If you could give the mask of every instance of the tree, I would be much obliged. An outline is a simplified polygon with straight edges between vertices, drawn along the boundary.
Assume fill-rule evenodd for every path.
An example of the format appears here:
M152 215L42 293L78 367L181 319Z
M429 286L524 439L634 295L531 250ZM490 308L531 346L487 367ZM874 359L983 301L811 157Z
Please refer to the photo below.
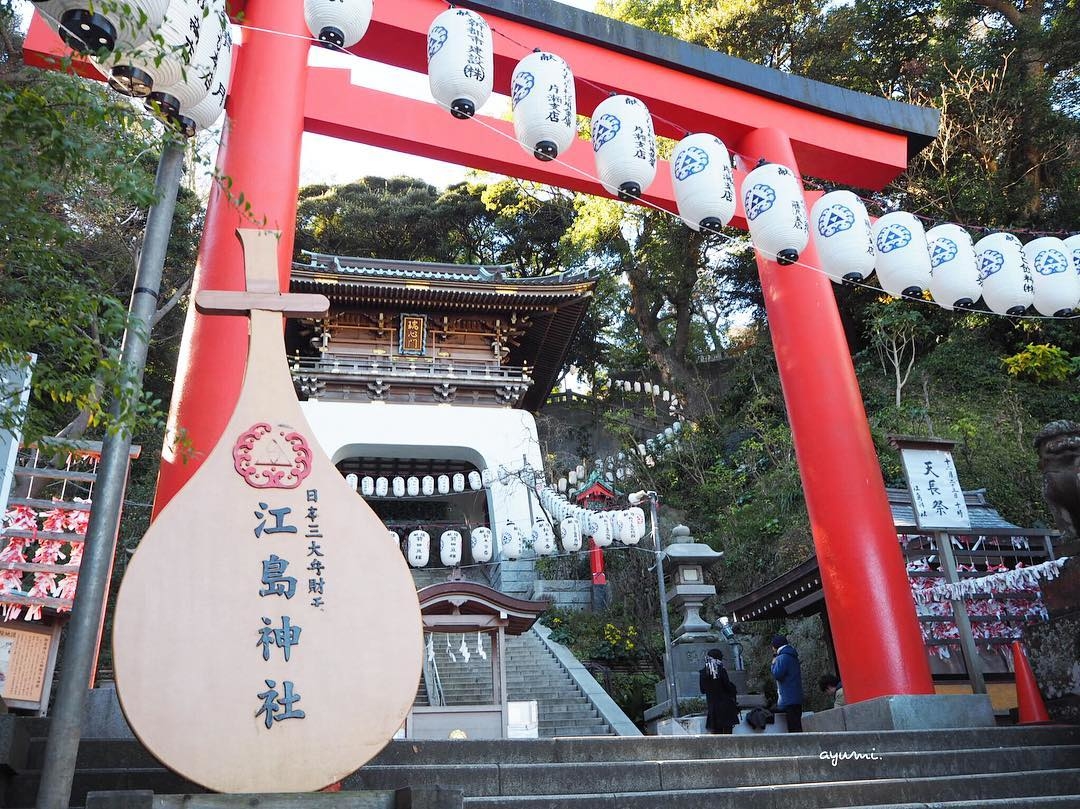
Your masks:
M0 234L0 363L10 363L30 352L37 354L29 415L23 427L27 441L52 432L73 438L92 430L97 435L115 425L106 408L123 380L117 360L146 212L153 199L153 179L160 135L148 117L95 82L24 66L11 3L0 6L3 52L0 56L0 135L5 145L0 157ZM187 192L181 197L167 264L159 319L174 311L188 288L200 218L194 196ZM160 382L151 375L138 412L121 414L131 428L162 427L163 414L158 397L167 396L174 361L162 361L160 353L151 358L156 368L168 369L168 380ZM175 353L175 346L158 342L154 350ZM11 409L0 405L0 417Z

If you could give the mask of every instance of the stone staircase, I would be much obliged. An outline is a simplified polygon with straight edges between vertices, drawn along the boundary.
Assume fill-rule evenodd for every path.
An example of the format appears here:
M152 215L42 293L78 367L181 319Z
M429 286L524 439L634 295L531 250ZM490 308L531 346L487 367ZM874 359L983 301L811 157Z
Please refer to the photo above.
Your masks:
M508 700L513 701L537 700L538 704L539 734L541 738L572 736L613 736L614 732L533 629L526 633L506 640L506 671Z
M1080 805L1080 726L1033 726L950 730L861 732L738 736L579 738L496 741L393 741L367 765L345 779L344 790L382 790L430 785L463 791L465 809L769 809L837 809L842 806L887 809L1074 809ZM83 807L87 790L151 790L158 795L202 792L198 788L164 769L134 740L84 740L81 745L71 807ZM28 765L10 783L2 806L23 809L33 806L44 747L45 720L20 720L32 737Z

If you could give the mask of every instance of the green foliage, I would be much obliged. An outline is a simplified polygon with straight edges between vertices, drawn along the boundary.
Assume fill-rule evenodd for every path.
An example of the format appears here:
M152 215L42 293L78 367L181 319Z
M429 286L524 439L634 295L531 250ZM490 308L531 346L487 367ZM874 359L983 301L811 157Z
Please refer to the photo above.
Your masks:
M1029 343L1023 350L1011 356L1003 358L1002 362L1010 375L1027 377L1041 383L1063 382L1080 370L1080 357L1070 357L1069 353L1056 346L1045 344L1033 344Z

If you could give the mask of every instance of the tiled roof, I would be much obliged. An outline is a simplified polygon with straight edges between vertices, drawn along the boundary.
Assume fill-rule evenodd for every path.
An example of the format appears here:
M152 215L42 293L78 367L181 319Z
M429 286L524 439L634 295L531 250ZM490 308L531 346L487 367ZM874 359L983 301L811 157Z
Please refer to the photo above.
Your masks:
M529 286L538 286L577 283L592 280L592 274L587 270L575 270L534 277L524 277L517 273L512 265L475 265L381 259L362 257L348 257L302 251L310 263L294 262L293 267L298 270L309 269L333 272L356 278L370 278L474 283L507 284Z

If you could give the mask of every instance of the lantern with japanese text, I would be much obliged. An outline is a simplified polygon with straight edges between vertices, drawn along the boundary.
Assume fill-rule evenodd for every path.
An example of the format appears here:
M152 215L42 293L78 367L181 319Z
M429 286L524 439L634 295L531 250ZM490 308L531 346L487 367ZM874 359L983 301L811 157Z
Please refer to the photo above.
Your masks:
M512 561L518 559L522 554L524 543L524 537L522 532L518 526L512 522L508 522L503 531L500 538L501 552L502 558Z
M401 539L399 534L392 530L388 530L388 539L401 551Z
M550 161L570 148L576 138L576 102L574 80L571 70L565 61L556 55L540 51L528 55L519 62L512 76L511 89L513 116L516 137L524 149L542 161Z
M444 474L437 477L437 490L440 495L445 495L449 493L450 489L450 477Z
M358 476L352 473L346 475L345 480L346 484L355 492L358 488L359 480Z
M468 473L468 480L469 488L474 491L477 491L481 489L483 484L481 474L477 471L473 470Z
M646 520L643 509L637 506L631 506L626 512L629 516L634 528L634 533L635 539L633 544L641 540L645 535L647 531Z
M824 194L815 203L811 211L810 219L814 241L823 271L834 281L860 282L874 271L875 253L870 218L862 201L850 191L839 190Z
M194 135L194 126L180 121L181 109L191 109L201 102L210 92L221 51L232 44L229 34L229 22L225 12L224 0L208 0L208 12L200 21L197 36L188 64L178 79L169 83L158 81L147 98L147 105L157 116L167 122L181 127L188 136Z
M349 48L359 42L366 32L371 20L373 9L373 0L305 0L304 5L305 21L310 32L328 47Z
M389 489L388 478L380 476L375 480L375 492L376 496L383 497L387 496Z
M452 485L453 491L459 493L465 491L465 475L462 473L455 473L452 478Z
M460 564L462 556L462 536L457 530L447 530L442 533L440 539L440 558L443 565L447 567L453 567Z
M465 119L472 117L491 95L493 84L493 51L492 34L485 20L475 12L460 8L450 8L437 16L429 27L427 49L429 83L432 95L437 102L450 110L454 117Z
M586 516L587 522L583 523L583 527L584 533L592 539L598 547L606 547L612 544L613 539L612 528L607 516L604 512L587 512Z
M425 567L428 563L430 551L430 535L425 531L421 529L417 529L410 532L407 538L406 556L409 563L412 567L419 568Z
M608 518L612 527L613 538L619 542L625 544L636 544L636 539L632 522L628 514L623 510L608 512Z
M651 115L643 102L628 95L613 95L599 104L594 111L591 122L591 135L598 176L606 192L628 201L639 198L655 178L657 153L655 137Z
M796 262L809 241L809 225L800 182L795 173L785 166L774 163L762 163L746 175L742 186L743 204L753 246L768 259L783 265L790 265Z
M370 476L364 476L360 482L360 490L362 495L366 497L373 495L375 490L375 480Z
M582 534L580 524L576 518L572 516L566 516L560 520L560 534L562 547L566 552L571 553L579 551L582 545Z
M171 0L163 21L155 36L133 49L117 52L103 62L110 70L109 85L120 94L141 98L149 95L155 84L170 85L180 81L194 53L197 37L191 32L198 31L205 13L207 0Z
M975 253L982 288L981 292L984 301L991 310L999 314L1020 315L1033 303L1034 291L1033 283L1020 240L1011 233L993 233L982 238L975 245Z
M421 480L421 491L424 496L432 496L435 491L435 480L433 476L428 475L423 477Z
M552 555L556 553L557 547L552 526L547 520L541 517L535 520L532 530L531 539L534 551L537 555L544 556Z
M230 31L226 28L219 35L220 42L217 54L217 59L207 95L193 106L181 106L178 123L182 131L190 137L192 132L208 130L219 120L224 111L230 82L232 61L232 45Z
M57 31L66 44L80 54L130 50L148 41L162 24L169 6L169 0L34 0L34 4L48 24Z
M406 493L406 483L404 478L400 476L393 477L392 485L392 489L394 497L404 497Z
M967 231L955 224L943 224L930 229L926 235L931 261L931 272L929 291L935 302L951 311L954 307L969 308L977 302L981 294L981 288L972 239Z
M725 144L718 138L705 132L687 135L677 144L670 161L671 174L675 198L680 217L694 230L716 231L730 222L736 210L735 189L729 154ZM659 395L659 386L654 386L653 393Z
M907 212L895 211L878 218L872 225L872 235L876 249L875 268L878 281L884 291L895 297L908 296L920 296L929 286L931 267L929 251L923 226L917 217Z
M419 495L420 491L420 482L418 477L414 476L409 476L406 481L406 492L408 496L415 497Z
M490 561L493 555L493 540L491 530L485 526L479 526L471 530L470 535L470 543L471 555L474 562L479 563L486 563Z
M1064 241L1055 237L1042 237L1025 244L1023 250L1031 268L1034 286L1034 306L1039 313L1045 316L1061 317L1070 315L1080 304L1080 272L1072 260L1071 251Z

